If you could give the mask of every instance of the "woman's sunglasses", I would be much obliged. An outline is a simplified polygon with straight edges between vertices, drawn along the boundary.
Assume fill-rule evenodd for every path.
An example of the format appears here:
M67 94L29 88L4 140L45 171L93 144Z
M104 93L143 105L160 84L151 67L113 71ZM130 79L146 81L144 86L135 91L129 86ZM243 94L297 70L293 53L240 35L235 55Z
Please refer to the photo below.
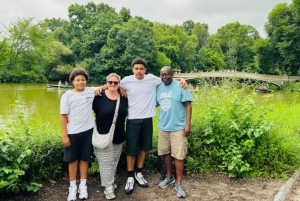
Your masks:
M113 85L111 84L117 85L120 83L117 81L107 81L108 84Z

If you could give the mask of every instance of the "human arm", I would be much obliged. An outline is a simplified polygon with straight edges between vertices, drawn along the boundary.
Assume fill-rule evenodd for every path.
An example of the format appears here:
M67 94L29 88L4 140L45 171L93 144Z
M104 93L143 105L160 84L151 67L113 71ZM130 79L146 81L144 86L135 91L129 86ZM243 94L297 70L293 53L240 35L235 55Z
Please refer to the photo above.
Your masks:
M190 135L191 129L191 122L192 110L192 106L190 101L188 101L183 104L185 104L186 114L186 124L184 134L186 137Z
M125 88L124 90L121 86L119 89L119 92L121 95L122 96L126 98L127 98L127 92L125 90Z
M68 118L67 114L61 114L60 120L61 124L62 136L62 142L63 146L67 148L71 146L70 140L68 136L67 131Z
M104 86L101 86L95 89L95 95L97 96L101 96L101 92L104 90L108 89L108 86L106 85L102 85ZM120 87L119 90L119 91L122 96L127 98L127 94L125 90L124 89Z
M106 85L102 85L104 86L101 86L95 89L95 95L97 96L101 96L101 93L102 91L107 89L109 87Z
M184 78L174 78L175 80L180 81L180 84L181 88L186 89L188 88L188 84Z

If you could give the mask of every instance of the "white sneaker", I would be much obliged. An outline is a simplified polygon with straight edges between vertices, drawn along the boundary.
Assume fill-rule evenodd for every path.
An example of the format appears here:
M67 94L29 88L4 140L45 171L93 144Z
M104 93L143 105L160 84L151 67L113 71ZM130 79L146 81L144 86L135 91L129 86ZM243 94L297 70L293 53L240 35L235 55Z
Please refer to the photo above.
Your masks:
M128 177L125 188L124 190L126 194L131 194L133 191L134 182L134 178L132 177Z
M115 199L116 197L115 193L114 192L114 186L108 186L110 187L106 187L104 191L104 193L106 196L106 198L110 200L111 199Z
M79 195L79 199L88 199L87 185L86 187L86 185L84 186L79 186L78 191Z
M69 194L67 200L68 201L76 201L77 199L77 186L70 186L69 189Z
M144 178L142 173L140 171L139 173L135 173L135 180L137 181L138 185L144 188L148 187L148 183L147 182Z

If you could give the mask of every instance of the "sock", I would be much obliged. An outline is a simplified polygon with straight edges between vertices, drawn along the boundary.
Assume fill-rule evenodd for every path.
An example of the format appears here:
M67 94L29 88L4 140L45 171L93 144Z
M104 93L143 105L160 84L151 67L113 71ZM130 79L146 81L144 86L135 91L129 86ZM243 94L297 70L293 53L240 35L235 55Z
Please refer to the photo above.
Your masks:
M86 183L87 179L80 179L80 186L86 186Z
M70 181L70 187L76 186L76 180L72 180L74 181Z
M137 173L141 173L142 172L142 168L137 168L136 171Z
M134 171L127 171L127 177L134 177Z

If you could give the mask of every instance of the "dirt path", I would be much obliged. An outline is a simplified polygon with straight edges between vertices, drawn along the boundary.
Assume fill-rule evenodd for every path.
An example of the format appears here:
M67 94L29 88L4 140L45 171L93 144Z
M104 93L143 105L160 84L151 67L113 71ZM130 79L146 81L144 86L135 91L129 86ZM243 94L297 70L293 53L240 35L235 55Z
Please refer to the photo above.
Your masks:
M280 186L286 182L286 180L272 179L265 180L260 178L252 179L248 178L244 179L233 179L217 174L212 174L205 177L202 175L196 174L198 175L184 175L184 185L186 189L187 196L184 200L189 201L269 201L273 201L274 198ZM149 188L142 188L136 185L135 184L134 192L130 195L126 195L123 190L125 183L125 174L118 175L116 194L117 198L114 200L130 201L161 201L182 200L184 199L177 198L173 185L164 189L159 189L156 185L160 182L158 174L153 173L149 173L144 176L148 180ZM57 201L66 200L68 193L68 180L66 176L61 179L56 181L50 181L45 183L43 189L34 195L26 195L7 198L0 198L0 201ZM104 188L100 184L100 180L98 176L96 176L88 179L88 185L89 201L95 201L106 200L103 192Z

